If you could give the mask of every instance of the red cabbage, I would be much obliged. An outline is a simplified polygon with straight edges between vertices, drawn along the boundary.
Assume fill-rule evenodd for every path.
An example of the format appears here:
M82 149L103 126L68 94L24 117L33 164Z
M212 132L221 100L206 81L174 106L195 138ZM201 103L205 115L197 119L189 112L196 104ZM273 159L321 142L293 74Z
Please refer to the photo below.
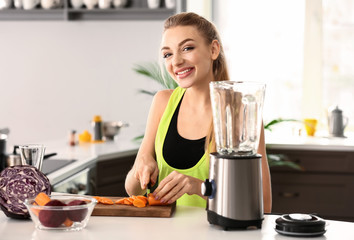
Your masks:
M27 198L35 197L38 193L43 192L50 196L51 192L51 186L48 178L40 171L36 168L32 166L28 165L20 165L16 166L11 166L4 169L0 174L0 204L1 208L7 216L11 218L24 219L29 218L29 214L24 202Z

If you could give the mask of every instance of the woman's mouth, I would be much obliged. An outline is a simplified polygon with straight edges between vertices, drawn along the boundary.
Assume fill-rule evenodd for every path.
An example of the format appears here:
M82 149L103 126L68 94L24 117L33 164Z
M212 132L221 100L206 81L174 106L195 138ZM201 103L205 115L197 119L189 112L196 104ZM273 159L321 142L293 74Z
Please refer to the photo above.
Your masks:
M188 76L193 72L194 68L185 68L187 69L182 69L178 71L175 73L178 78L180 79L184 78Z

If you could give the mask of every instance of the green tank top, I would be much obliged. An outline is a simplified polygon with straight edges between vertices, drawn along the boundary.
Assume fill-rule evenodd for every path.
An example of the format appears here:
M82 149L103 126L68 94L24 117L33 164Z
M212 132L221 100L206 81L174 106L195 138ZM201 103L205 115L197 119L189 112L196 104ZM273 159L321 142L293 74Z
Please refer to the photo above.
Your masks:
M165 138L173 115L180 101L184 94L185 89L178 87L172 93L165 110L160 121L156 135L155 144L155 148L156 158L159 170L159 176L158 183L167 176L173 171L177 171L180 173L197 178L203 180L207 179L209 174L209 156L206 151L202 157L196 165L188 169L177 169L172 167L164 160L163 153L163 147ZM205 208L206 206L206 201L201 197L197 195L191 195L185 194L177 200L177 205L182 205L202 207Z

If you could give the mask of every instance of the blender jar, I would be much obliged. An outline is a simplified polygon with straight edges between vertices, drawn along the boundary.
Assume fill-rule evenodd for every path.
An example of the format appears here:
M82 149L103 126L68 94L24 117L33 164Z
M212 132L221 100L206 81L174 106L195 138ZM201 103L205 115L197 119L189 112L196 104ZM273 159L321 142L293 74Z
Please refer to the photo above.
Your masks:
M218 153L224 155L238 155L240 156L256 154L258 148L261 126L262 128L262 114L265 91L265 84L256 82L219 81L210 83L210 89L213 118L215 136L216 148Z

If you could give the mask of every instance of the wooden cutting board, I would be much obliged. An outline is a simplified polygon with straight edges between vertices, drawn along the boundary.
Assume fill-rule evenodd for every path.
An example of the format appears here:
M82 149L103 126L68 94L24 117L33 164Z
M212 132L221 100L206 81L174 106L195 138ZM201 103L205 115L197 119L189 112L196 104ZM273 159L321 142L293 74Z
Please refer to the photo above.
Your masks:
M143 208L139 208L134 206L128 205L120 205L116 204L112 205L106 205L99 203L97 203L92 213L92 216L116 216L139 217L163 217L167 218L171 217L175 209L176 204L174 203L170 205L162 206L151 206L147 205L147 206ZM114 201L123 198L121 197L108 197Z

